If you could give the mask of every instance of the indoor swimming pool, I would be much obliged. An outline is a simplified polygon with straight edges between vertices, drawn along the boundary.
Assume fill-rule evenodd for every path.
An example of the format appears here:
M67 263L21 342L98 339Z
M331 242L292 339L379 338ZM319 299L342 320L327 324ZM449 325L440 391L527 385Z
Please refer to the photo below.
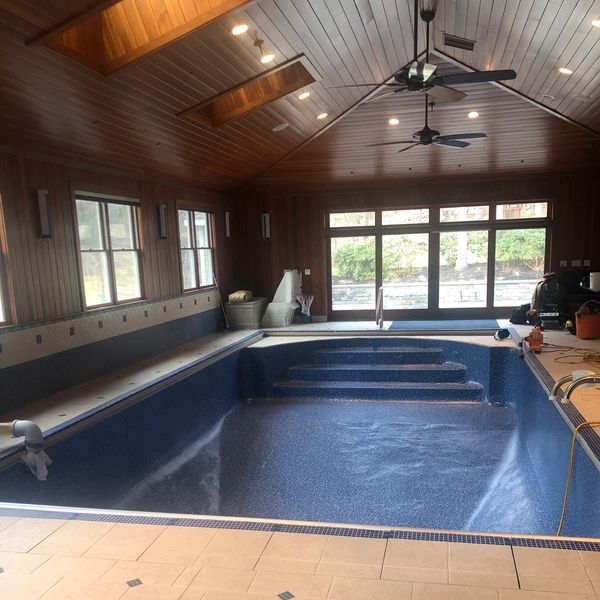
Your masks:
M554 534L560 518L571 432L516 348L484 346L450 340L390 337L373 339L356 337L249 346L48 447L53 462L47 482L37 482L25 467L17 463L0 472L0 501L159 512L527 534ZM600 475L588 455L578 445L569 508L563 534L575 536L600 536Z

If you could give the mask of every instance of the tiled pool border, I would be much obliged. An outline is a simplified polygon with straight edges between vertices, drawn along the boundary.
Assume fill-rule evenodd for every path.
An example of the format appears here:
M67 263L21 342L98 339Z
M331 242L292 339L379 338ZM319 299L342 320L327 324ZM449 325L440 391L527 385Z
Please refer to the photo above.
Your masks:
M124 393L115 396L106 401L59 424L43 431L44 439L49 440L54 436L87 420L121 404L125 407L126 401L135 398L137 402L157 391L159 387L179 376L186 376L188 371L192 371L209 365L216 359L223 358L250 343L264 337L263 330L252 330L249 334L242 337L187 363L181 367L175 368L147 382L133 388ZM0 451L0 463L5 460L16 455L24 450L24 442L22 441Z
M122 524L190 527L276 533L275 532L314 535L321 535L375 539L387 539L461 543L487 545L514 546L522 547L596 552L600 552L600 541L562 538L526 537L499 534L493 535L423 530L410 530L394 529L311 524L292 524L266 520L256 521L248 520L222 519L156 516L136 513L120 514L97 512L60 511L62 510L16 508L0 503L0 517L52 519L70 521L106 522Z
M561 400L564 395L563 389L559 389L557 393L558 400L554 402L557 408L571 426L573 431L579 425L587 421L572 402L562 403ZM548 392L549 394L555 383L554 379L539 359L535 353L525 350L524 351L528 364L535 373ZM584 447L593 455L589 458L595 459L597 467L600 463L600 436L597 429L589 427L580 429L578 436L585 442ZM516 343L520 344L520 336L511 328L511 335Z

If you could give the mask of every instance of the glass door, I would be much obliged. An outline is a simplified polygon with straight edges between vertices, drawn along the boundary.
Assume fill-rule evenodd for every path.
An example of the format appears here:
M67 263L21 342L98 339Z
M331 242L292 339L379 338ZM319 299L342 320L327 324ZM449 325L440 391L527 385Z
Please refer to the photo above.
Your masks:
M350 311L359 310L375 310L376 276L376 236L355 236L351 237L331 237L331 302L332 310L346 310Z
M458 308L485 307L487 303L488 242L488 231L456 231L440 233L439 278L439 308Z
M384 293L384 309L428 309L429 247L429 233L415 233L411 234L382 235L382 278Z

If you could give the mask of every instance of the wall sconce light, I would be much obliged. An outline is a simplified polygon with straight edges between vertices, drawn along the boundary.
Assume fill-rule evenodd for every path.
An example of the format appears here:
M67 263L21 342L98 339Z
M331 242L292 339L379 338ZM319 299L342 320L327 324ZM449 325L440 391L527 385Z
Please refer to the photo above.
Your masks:
M166 204L158 205L158 216L159 234L159 238L164 239L168 238L167 237L166 211Z
M268 213L262 213L261 215L262 237L266 239L268 239L271 237L270 232L270 214Z
M226 239L231 237L230 228L230 213L229 211L225 211L224 215L225 219L225 235Z
M36 192L38 212L39 222L39 236L43 238L50 238L51 234L49 213L48 194L48 190L42 189L38 189Z

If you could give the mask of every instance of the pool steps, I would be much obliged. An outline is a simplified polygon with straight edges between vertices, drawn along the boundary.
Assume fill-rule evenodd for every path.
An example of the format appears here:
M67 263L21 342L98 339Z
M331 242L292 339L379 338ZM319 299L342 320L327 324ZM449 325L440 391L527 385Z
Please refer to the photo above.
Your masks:
M347 400L351 399L370 400L480 402L484 391L481 384L467 380L467 371L464 365L452 362L443 362L442 350L438 348L392 347L361 347L355 347L314 351L311 363L289 366L286 379L274 382L271 392L271 398L302 398Z
M425 382L449 383L466 383L466 366L457 363L445 362L440 364L309 364L290 367L288 371L288 376L290 380L324 381L338 380L353 381Z
M314 352L315 362L319 363L368 364L438 364L442 362L442 350L437 348L393 347L378 346L374 347L361 346L359 347L321 350Z

